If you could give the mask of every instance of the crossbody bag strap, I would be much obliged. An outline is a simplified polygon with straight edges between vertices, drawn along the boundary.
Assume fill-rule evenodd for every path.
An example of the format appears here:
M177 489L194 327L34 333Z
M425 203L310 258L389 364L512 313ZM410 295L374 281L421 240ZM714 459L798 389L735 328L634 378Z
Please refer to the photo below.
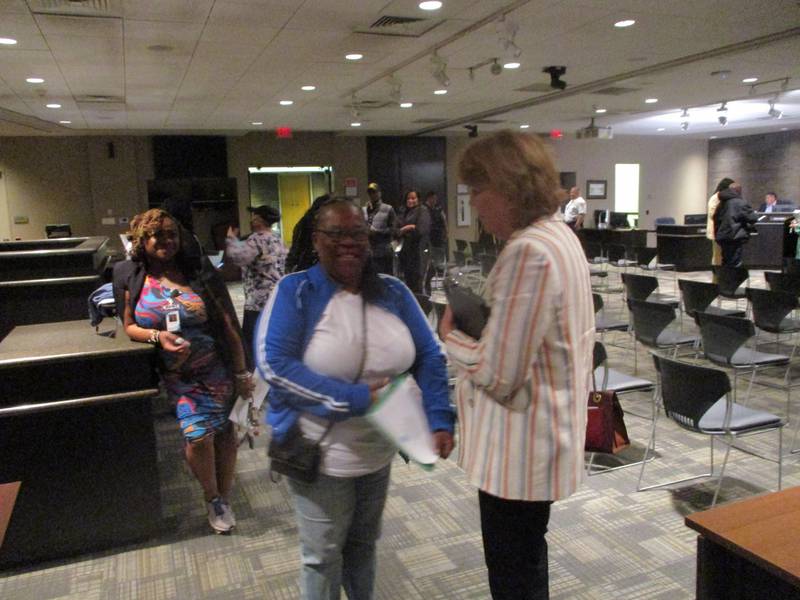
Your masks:
M365 368L367 353L367 311L366 302L362 295L362 352L358 371L352 383L357 383L361 377ZM316 443L321 444L333 427L334 422L330 420L323 434Z

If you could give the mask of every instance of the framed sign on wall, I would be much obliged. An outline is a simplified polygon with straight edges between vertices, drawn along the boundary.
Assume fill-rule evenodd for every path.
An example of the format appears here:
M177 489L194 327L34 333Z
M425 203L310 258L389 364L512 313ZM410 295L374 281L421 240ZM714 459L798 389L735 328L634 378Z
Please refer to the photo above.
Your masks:
M587 199L607 199L607 180L587 180L586 183Z

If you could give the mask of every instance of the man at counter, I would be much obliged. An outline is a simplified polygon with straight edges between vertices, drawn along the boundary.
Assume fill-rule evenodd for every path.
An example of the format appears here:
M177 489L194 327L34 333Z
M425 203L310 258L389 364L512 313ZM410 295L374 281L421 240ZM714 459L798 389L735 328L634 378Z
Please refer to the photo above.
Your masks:
M583 228L583 224L587 209L585 199L581 197L579 187L575 186L570 189L569 194L570 199L564 210L564 221L572 230L577 231Z
M770 192L765 195L765 201L760 205L759 212L769 213L773 212L777 212L777 196L774 192Z

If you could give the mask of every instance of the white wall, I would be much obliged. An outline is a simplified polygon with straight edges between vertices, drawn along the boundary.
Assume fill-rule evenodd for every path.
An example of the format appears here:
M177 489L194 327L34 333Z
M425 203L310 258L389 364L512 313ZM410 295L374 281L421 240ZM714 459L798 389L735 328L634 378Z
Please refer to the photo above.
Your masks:
M618 163L640 163L640 211L639 228L653 229L655 217L673 216L679 224L683 222L683 215L689 213L704 213L709 192L707 188L708 144L706 140L695 140L672 137L643 137L625 136L607 140L581 140L564 138L550 142L559 171L576 171L578 183L585 197L586 180L607 180L607 200L587 200L588 215L591 221L595 209L613 209L615 183L614 178L614 165Z

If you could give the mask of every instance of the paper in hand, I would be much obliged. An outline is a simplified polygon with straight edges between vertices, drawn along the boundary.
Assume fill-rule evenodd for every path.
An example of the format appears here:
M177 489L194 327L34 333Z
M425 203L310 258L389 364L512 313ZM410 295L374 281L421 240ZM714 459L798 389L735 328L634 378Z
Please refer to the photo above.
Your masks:
M438 458L429 425L423 409L421 391L412 378L407 375L402 375L394 380L380 395L376 403L369 409L366 416L384 435L398 446L408 457L427 469L431 469Z

